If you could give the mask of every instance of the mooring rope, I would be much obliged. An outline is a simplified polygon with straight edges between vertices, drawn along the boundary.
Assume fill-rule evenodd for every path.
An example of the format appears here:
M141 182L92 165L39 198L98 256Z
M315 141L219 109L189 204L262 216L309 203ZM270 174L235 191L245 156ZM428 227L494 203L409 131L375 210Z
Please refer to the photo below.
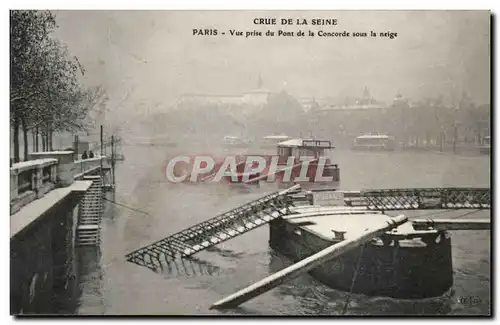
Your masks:
M460 210L461 209L449 209L451 210L437 211L439 212L433 211L427 212L419 215L414 217L418 218L425 217L437 216L441 214L443 214Z
M481 209L477 209L477 210L470 211L461 215L455 217L449 218L452 219L457 219L468 215L473 214L477 212L481 211Z
M463 209L456 208L458 209L445 210L447 211L432 212L428 214L425 213L417 216L415 216L415 218L428 217L442 215L446 213L458 211ZM468 215L473 214L477 212L482 211L482 209L477 209L475 210L466 212L466 213L454 217L450 217L450 219L457 219Z
M359 254L357 262L352 281L351 285L350 290L346 298L346 300L343 308L342 315L344 315L347 311L350 301L352 293L357 277L361 261L362 256L364 249L364 243L361 247L360 254Z
M455 209L451 209L443 211L440 211L436 212L432 211L429 213L424 213L417 216L412 216L412 218L416 218L429 217L443 215L447 213L454 212L461 210L463 210L464 209L457 208ZM457 219L468 215L473 214L477 212L482 211L482 209L475 209L477 210L470 211L458 216L452 217L449 218L451 219Z
M136 208L133 208L124 204L122 204L112 200L110 200L104 197L101 198L104 200L110 202L119 206L121 206L131 210L134 211L150 216L150 214L144 211L140 210Z

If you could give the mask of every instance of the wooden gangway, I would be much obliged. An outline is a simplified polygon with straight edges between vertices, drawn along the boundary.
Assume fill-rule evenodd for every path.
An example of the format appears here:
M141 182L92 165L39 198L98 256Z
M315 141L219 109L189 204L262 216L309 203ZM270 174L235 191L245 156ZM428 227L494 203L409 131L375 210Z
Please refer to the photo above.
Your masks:
M195 225L126 255L127 261L131 262L154 269L158 266L161 267L163 260L174 259L178 257L185 258L211 247L260 227L277 218L289 213L288 209L293 204L287 195L299 190L301 186L297 185L279 192L272 193L203 222Z

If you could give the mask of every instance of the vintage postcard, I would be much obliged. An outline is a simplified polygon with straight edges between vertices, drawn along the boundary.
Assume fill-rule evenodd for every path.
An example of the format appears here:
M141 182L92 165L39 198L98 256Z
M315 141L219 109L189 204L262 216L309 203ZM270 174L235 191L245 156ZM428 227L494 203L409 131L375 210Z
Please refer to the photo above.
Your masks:
M88 10L10 10L10 314L14 315L82 315L341 316L492 315L491 202L491 12L486 10L351 11L347 10L120 11Z

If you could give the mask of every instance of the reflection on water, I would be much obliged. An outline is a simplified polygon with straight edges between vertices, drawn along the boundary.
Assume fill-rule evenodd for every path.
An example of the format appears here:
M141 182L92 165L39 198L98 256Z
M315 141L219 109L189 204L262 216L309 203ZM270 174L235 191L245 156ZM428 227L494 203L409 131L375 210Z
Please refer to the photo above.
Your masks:
M104 314L104 303L101 284L103 277L100 261L101 254L99 247L85 246L75 248L76 261L77 277L80 284L78 288L80 298L79 299L80 302L86 302L83 304L81 303L77 306L79 314Z
M179 259L168 259L164 262L161 265L156 271L168 277L173 277L177 278L182 277L193 277L207 275L214 275L219 273L220 268L208 262L194 258L189 258L183 259L177 258Z
M303 275L243 304L240 308L223 311L209 310L211 304L285 267L289 261L271 251L268 246L269 232L268 226L264 226L195 255L193 259L166 263L164 269L156 272L125 260L125 255L130 252L225 211L279 189L273 184L248 187L235 186L170 184L163 178L162 169L168 156L163 149L124 147L126 160L117 166L117 192L112 200L145 212L141 213L108 203L102 222L102 241L100 250L85 249L77 251L79 292L77 314L136 315L340 315L344 307L346 293L328 288L307 275ZM468 157L440 154L414 154L402 153L380 154L354 153L346 151L334 153L333 159L341 169L341 188L354 190L369 188L472 186L477 187L489 187L490 179L489 157ZM452 234L454 274L454 294L436 299L416 301L408 301L358 295L351 296L347 314L365 315L386 314L490 314L490 233L483 231L457 231ZM476 296L481 298L480 303L472 306L459 303L460 297ZM489 218L489 210L468 217ZM462 212L446 212L446 217L454 217ZM407 214L417 216L421 214L413 212Z

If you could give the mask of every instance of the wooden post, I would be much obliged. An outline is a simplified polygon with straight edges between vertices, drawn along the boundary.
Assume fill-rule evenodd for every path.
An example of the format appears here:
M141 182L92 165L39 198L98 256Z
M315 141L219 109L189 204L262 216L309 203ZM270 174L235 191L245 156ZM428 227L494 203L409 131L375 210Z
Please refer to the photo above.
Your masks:
M38 152L39 150L39 130L38 125L35 129L35 148L36 148L35 152Z
M111 163L112 181L113 186L115 183L115 152L114 141L114 137L112 134L111 139Z
M407 216L401 215L387 221L372 229L369 229L355 237L330 246L313 255L298 262L246 288L245 288L230 296L213 304L209 309L218 309L235 307L257 296L270 290L284 282L321 265L328 261L333 259L343 254L352 249L364 244L373 238L378 236L389 230L398 226L408 221Z
M103 138L103 125L100 125L100 143L101 149L100 153L101 157L104 155Z
M454 125L454 131L453 148L453 153L456 153L456 151L458 132L456 122Z
M111 158L113 162L114 154L114 137L112 134L111 139Z
M423 220L419 219L411 221L413 225L416 230L430 229L428 228L439 230L491 230L491 224L490 220L484 219L437 219L433 220L431 219Z

